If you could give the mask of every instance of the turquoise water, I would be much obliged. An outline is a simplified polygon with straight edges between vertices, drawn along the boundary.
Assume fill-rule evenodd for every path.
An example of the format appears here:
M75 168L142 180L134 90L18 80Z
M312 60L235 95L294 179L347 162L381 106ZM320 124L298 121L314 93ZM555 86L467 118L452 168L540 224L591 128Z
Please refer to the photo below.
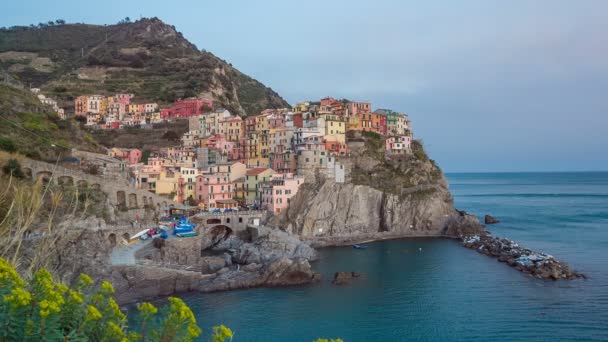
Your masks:
M320 250L321 258L314 266L325 278L320 285L289 288L243 290L223 293L182 296L194 310L205 331L209 334L211 326L222 323L235 330L234 341L309 341L322 336L340 337L349 342L364 341L607 341L608 331L608 173L499 173L494 174L452 174L447 176L458 208L480 215L488 213L499 218L502 222L489 228L495 235L508 237L534 249L552 254L589 275L591 279L557 282L532 279L493 259L462 247L453 241L438 239L418 239L387 241L368 244L368 250L355 250L349 247ZM329 281L334 272L352 270L366 273L366 278L344 287L333 287Z

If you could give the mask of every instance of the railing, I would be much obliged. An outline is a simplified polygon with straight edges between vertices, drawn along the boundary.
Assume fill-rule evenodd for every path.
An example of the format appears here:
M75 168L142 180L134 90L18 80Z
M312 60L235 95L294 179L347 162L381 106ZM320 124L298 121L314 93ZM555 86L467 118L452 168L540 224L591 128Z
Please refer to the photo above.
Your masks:
M241 216L258 216L263 215L267 212L264 210L245 210L241 211L234 211L217 213L211 212L203 212L195 215L195 216L206 217L212 216L215 217L219 217L236 216L234 215Z

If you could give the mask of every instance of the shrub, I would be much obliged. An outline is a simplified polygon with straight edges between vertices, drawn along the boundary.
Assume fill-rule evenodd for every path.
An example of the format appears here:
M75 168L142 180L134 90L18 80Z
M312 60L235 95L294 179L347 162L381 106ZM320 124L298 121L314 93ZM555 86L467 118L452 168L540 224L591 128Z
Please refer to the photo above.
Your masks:
M9 152L14 152L17 150L16 146L13 141L8 138L2 137L0 137L0 149Z
M110 282L104 281L98 289L93 287L93 281L89 276L81 274L77 285L71 288L54 280L50 272L44 269L38 271L26 282L5 259L0 258L0 335L2 340L15 341L31 340L52 341L144 341L148 338L149 341L193 341L202 333L191 310L180 298L169 297L169 305L159 310L150 303L143 303L138 306L141 325L134 330L127 330L127 317L120 309L113 297L114 290ZM222 342L233 335L229 328L221 326L214 328L214 341ZM151 320L158 324L148 324Z
M21 166L19 162L15 159L9 159L7 163L4 165L2 169L5 174L10 175L17 178L24 178L24 174L21 168Z

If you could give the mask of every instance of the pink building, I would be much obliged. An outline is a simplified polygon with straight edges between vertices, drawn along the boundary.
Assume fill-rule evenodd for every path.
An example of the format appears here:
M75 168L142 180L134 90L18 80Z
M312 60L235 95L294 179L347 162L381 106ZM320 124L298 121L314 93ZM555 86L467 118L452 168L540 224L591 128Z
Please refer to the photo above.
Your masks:
M288 206L292 197L295 196L298 191L300 186L304 183L304 178L300 176L297 176L291 173L284 174L274 174L269 182L262 184L262 208L263 208L274 213L279 213Z
M332 105L332 104L337 101L332 97L327 97L320 100L320 106L327 107Z
M209 99L201 98L189 98L187 99L179 100L173 103L170 107L162 109L161 108L160 115L162 119L177 118L186 118L202 114L205 108L213 108L213 101Z
M386 152L393 155L398 154L405 154L411 150L411 137L408 135L402 135L390 137L386 139L385 144Z
M219 208L229 208L238 206L238 202L233 199L233 185L230 179L230 173L214 173L212 174L204 174L196 177L196 200L206 208L207 210L212 211Z
M284 128L285 126L285 116L283 115L278 115L277 114L270 116L268 119L268 124L270 129L277 128Z
M142 158L142 151L138 149L132 149L130 150L129 150L127 159L129 164L136 164L140 162Z
M346 108L347 116L352 117L352 116L356 116L358 114L367 114L371 112L371 104L368 102L349 102L346 104Z

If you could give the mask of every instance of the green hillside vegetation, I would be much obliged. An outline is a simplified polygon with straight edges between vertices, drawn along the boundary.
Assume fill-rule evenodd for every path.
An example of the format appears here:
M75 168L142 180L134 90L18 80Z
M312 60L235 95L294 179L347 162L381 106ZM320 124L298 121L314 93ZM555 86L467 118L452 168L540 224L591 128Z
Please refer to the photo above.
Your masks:
M136 94L136 101L156 101L162 103L170 103L177 99L202 95L212 97L217 104L241 115L258 114L262 109L285 107L289 105L271 89L234 68L228 63L209 52L199 50L172 27L155 18L106 26L79 24L67 24L39 27L14 27L0 30L0 66L26 84L42 88L45 93L62 101L65 107L73 106L74 97L85 94L98 94L107 95L124 92Z
M78 121L62 120L48 107L44 105L28 91L14 87L0 84L0 149L9 152L17 152L35 159L55 162L61 156L68 155L72 147L97 152L99 148L94 138L89 134L80 129Z
M399 195L404 188L439 184L442 180L442 171L433 160L429 159L420 140L414 140L412 144L412 153L397 158L385 159L385 144L384 137L374 132L363 132L359 134L349 134L349 150L351 154L352 166L351 175L353 184L369 186L387 193ZM433 193L433 189L421 189L418 194L425 195ZM356 146L358 142L362 147Z

